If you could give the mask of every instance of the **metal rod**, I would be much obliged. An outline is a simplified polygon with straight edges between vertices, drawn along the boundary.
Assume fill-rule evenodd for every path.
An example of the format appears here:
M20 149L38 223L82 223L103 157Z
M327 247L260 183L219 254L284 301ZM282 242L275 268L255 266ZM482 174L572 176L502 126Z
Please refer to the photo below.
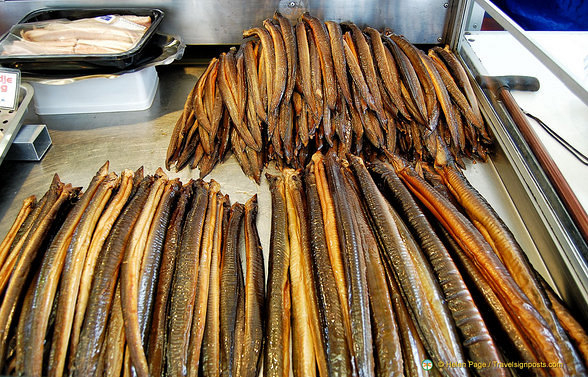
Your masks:
M488 0L474 0L505 29L508 31L544 65L574 94L585 104L588 105L588 90L585 89L577 78L569 72L554 58L529 36L527 32L524 30L503 12Z

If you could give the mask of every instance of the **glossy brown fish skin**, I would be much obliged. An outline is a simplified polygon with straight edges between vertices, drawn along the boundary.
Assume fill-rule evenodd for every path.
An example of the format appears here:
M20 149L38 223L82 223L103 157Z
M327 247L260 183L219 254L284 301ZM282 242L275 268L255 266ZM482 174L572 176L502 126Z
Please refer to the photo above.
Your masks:
M264 376L273 377L288 377L290 370L289 362L290 356L290 285L288 277L288 270L290 254L287 233L287 214L284 181L282 176L273 176L266 174L270 187L272 198L272 221L270 241L270 249L266 303L267 310L263 370Z
M257 68L257 60L255 56L253 45L253 41L248 41L244 46L245 67L247 75L247 84L249 97L247 102L252 102L252 104L258 117L262 120L267 120L267 113L262 101L259 86L258 84L259 80Z
M368 215L364 210L361 200L360 193L354 178L350 177L348 181L351 188L349 199L359 227L366 260L366 273L372 319L372 330L374 334L374 344L376 357L376 366L375 370L377 375L398 376L403 375L403 368L401 346L396 319L392 307L392 301L388 289L383 261L380 256L378 241L370 225ZM355 172L360 157L350 156L352 165ZM356 174L358 180L365 179L364 174ZM363 166L363 173L368 174L367 170Z
M343 318L342 308L340 303L332 268L329 261L328 249L324 227L323 217L314 168L310 164L305 174L306 192L309 216L308 222L314 281L318 299L322 338L325 345L326 359L329 375L352 376L352 369L351 355L349 350Z
M80 332L80 336L74 360L73 374L83 376L92 375L96 369L101 347L106 331L106 323L114 295L120 265L122 261L125 247L130 237L132 229L140 215L140 211L146 201L153 183L154 177L145 177L141 183L138 189L115 223L110 234L99 255L90 293L88 304L83 325Z
M126 345L124 333L124 323L120 293L120 279L116 288L110 315L108 322L108 326L105 339L103 345L103 350L101 351L103 367L102 375L110 377L120 376L123 364L125 347Z
M483 123L483 119L481 115L478 102L466 72L464 68L455 55L447 48L434 47L433 51L439 55L448 66L451 71L453 77L463 89L470 105L475 114L478 119L479 123Z
M537 353L540 360L559 360L565 368L550 368L550 373L557 375L566 373L566 369L563 356L555 338L549 329L546 322L533 306L509 273L498 257L480 234L455 207L423 181L408 167L400 169L404 162L394 159L395 168L400 176L410 189L419 193L422 201L435 215L469 257L474 258L477 262L476 264L481 273L496 293L500 300L511 314L513 320L530 343L533 351ZM469 235L466 237L459 237L458 234Z
M198 277L195 289L196 293L194 301L194 312L192 322L189 348L188 349L188 376L197 376L198 373L204 328L206 319L210 277L211 259L211 255L213 250L216 222L222 220L218 218L219 212L223 206L224 197L219 195L220 187L217 181L211 180L209 185L208 202L208 209L204 226L200 251L198 270Z
M325 236L326 236L327 248L341 307L343 322L346 333L345 338L350 339L351 331L351 326L349 316L349 305L347 295L347 280L344 267L343 258L343 254L339 240L334 202L332 192L329 188L326 171L324 163L324 156L319 151L312 156L312 160L314 165L314 171L322 212Z
M463 175L456 167L448 166L441 170L441 178L457 200L465 209L474 224L479 230L502 261L516 282L540 314L547 322L561 349L566 360L566 364L572 374L582 374L586 372L583 364L560 324L552 308L546 293L538 280L534 271L527 257L511 232L486 200L471 185Z
M182 149L184 134L184 130L186 127L187 119L190 113L193 112L194 102L194 97L197 89L197 85L194 86L188 95L185 102L183 110L174 127L166 155L165 167L169 170L171 166L177 159Z
M237 305L236 318L234 332L234 349L233 368L234 374L238 376L240 372L240 359L239 355L242 355L244 351L243 346L244 346L245 324L245 293L243 273L242 268L237 268ZM239 254L237 260L239 266L242 266L242 260L240 256L244 253L243 246L244 246L241 242L239 249Z
M471 260L452 237L450 233L441 226L437 226L436 229L453 258L455 262L463 273L463 276L468 278L470 283L468 286L475 297L480 297L483 301L477 301L480 308L484 313L489 326L494 322L492 329L504 333L507 340L502 340L502 345L505 349L505 354L513 355L512 357L528 363L538 363L538 359L531 348L530 344L517 326L513 321L509 313L501 302L496 294ZM548 372L540 368L532 368L534 373L539 376L547 376Z
M45 240L49 233L54 221L65 207L72 196L77 195L77 192L69 185L65 185L60 181L58 176L55 175L48 191L46 202L36 219L31 226L31 230L24 241L17 259L14 263L14 267L7 271L3 285L6 284L3 300L0 306L0 369L2 369L5 359L4 353L6 352L9 332L13 318L14 311L19 298L23 293L23 286L26 279L30 272L31 266L33 260L39 252L42 244Z
M333 196L337 218L337 227L344 258L343 259L346 273L349 277L347 292L348 291L351 327L351 334L353 347L352 351L355 359L358 376L372 376L374 372L373 348L369 304L365 271L365 261L358 227L353 215L353 211L346 197L350 195L348 186L344 178L341 164L332 153L326 156L326 165L329 181L329 186L333 192Z
M378 87L377 76L371 49L362 31L353 23L345 23L345 26L351 29L353 39L356 47L360 65L371 93L374 99L374 108L372 108L378 116L378 118L383 125L387 122L383 110L382 99Z
M264 331L264 325L265 279L263 253L256 225L258 208L257 201L257 195L255 195L245 203L244 222L244 230L246 251L245 298L245 322L243 351L240 357L240 366L237 375L248 377L253 377L258 376L261 363L261 357L263 345Z
M374 147L379 148L383 146L385 142L384 135L382 131L381 124L378 120L376 114L370 110L367 110L364 114L363 118L364 131L365 135L370 142Z
M436 91L431 80L431 78L427 73L428 70L424 66L422 61L419 57L419 50L402 36L392 34L388 34L389 38L394 41L397 46L405 53L416 73L423 88L425 98L425 102L428 116L426 118L428 122L428 127L431 129L435 128L436 124L435 117L435 109L437 105Z
M59 375L65 366L65 361L69 343L70 354L75 355L91 289L91 285L97 261L101 250L115 222L134 190L134 181L140 174L136 176L131 170L124 170L120 176L120 182L118 190L101 216L97 224L89 247L86 256L83 270L80 277L80 280L73 318L69 324L70 318L62 324L66 327L71 327L71 334L67 337L55 336L52 340L52 344L50 356L50 363L49 374L55 369L55 374ZM59 315L56 319L56 327L55 332L59 334L62 323ZM69 365L72 365L74 357L72 355ZM67 331L65 328L62 332L64 336Z
M386 271L386 276L390 292L390 295L400 330L400 336L402 344L402 349L405 375L409 377L426 377L430 374L422 368L422 361L429 357L421 340L416 327L412 319L393 273L393 267L385 263Z
M350 38L344 38L343 41L344 48L350 75L362 98L370 108L375 109L376 105L375 100L369 88L361 68L358 58L354 52L354 45ZM363 112L361 108L356 106L357 110Z
M159 274L161 257L169 222L177 200L181 186L179 180L175 179L168 182L165 187L159 204L153 218L142 262L138 285L139 291L138 310L139 308L139 324L143 346L146 347L149 333L149 325L151 321L153 305L155 298L157 286L154 282L159 282Z
M286 189L286 200L288 215L289 240L290 250L290 275L292 298L293 368L295 376L303 376L316 375L317 368L321 376L327 375L327 366L324 346L320 333L318 307L318 301L312 273L310 250L310 242L308 234L307 214L303 188L299 172L291 169L283 169Z
M260 39L262 47L262 55L261 59L264 61L266 73L262 76L266 81L265 85L266 87L265 93L267 94L267 99L273 98L274 78L276 70L275 61L275 51L272 37L266 29L260 27L256 27L243 31L243 37L257 36ZM270 113L270 102L268 99L267 103L267 110L266 112L269 117Z
M48 191L43 196L37 203L34 209L19 228L11 244L7 246L6 257L0 269L0 291L3 290L15 264L21 249L28 235L31 231L31 226L37 219L40 213L42 213L44 205L47 201Z
M138 309L139 293L139 281L141 270L141 264L150 227L155 213L167 182L167 176L156 176L148 197L137 220L125 249L120 271L121 300L127 345L133 370L140 377L147 377L149 373L144 348L142 343Z
M193 156L195 152L198 147L203 148L201 139L200 132L206 133L208 135L204 130L201 131L199 127L199 123L196 121L194 126L192 128L190 134L188 138L188 142L184 149L178 157L176 162L175 169L177 171L179 171L185 167ZM208 148L210 148L209 141L208 144Z
M307 38L309 46L310 70L310 74L311 82L310 80L311 91L317 103L316 123L318 124L322 118L325 106L322 78L321 64L319 52L316 39L311 30L307 30Z
M25 374L39 377L42 373L44 342L49 320L50 311L57 291L57 287L68 249L74 237L74 233L93 197L108 174L108 162L101 167L92 180L87 190L71 211L44 255L35 292L33 296L29 315L31 324L31 337L25 341Z
M585 363L588 361L588 335L582 326L574 317L557 295L545 281L541 279L542 286L543 286L552 305L554 311L563 328L564 328L566 332L577 348Z
M324 82L323 88L327 106L332 110L335 106L337 95L337 89L333 63L332 54L327 32L323 23L306 12L302 16L302 20L308 24L311 29L316 41L318 53L320 58L322 75Z
M218 64L219 62L217 58L212 58L204 73L200 77L196 84L196 91L194 97L194 107L196 118L198 119L199 123L208 133L212 133L212 126L203 101L205 85L208 77L214 70L218 70Z
M392 166L383 162L375 162L372 169L382 176L398 208L402 210L414 234L431 263L443 290L450 310L463 339L463 344L471 360L478 362L490 361L493 366L502 361L501 354L492 338L476 305L457 267L443 244L409 192L397 176ZM486 368L478 371L480 375L489 376L506 376L506 371L502 368Z
M297 63L298 59L297 52L296 38L294 34L293 28L289 20L278 12L274 12L274 18L278 21L285 46L288 67L287 82L283 98L283 102L290 102L294 90L296 73L297 71Z
M65 351L70 337L72 324L74 317L74 311L78 296L80 283L82 276L83 268L86 263L87 255L96 226L103 212L111 197L113 191L119 184L119 179L114 173L110 173L102 182L81 218L78 226L74 234L65 259L61 278L54 325L47 372L48 376L61 376L63 372L64 360L59 358L54 349L56 344L60 344Z
M429 54L432 63L443 82L450 96L469 122L479 129L483 129L483 124L473 111L473 110L465 96L458 87L454 80L441 64L435 57L430 51Z
M31 305L37 278L36 276L27 290L23 300L20 312L20 317L17 326L16 342L14 354L15 352L15 371L17 375L24 375L25 351L25 347L26 339L31 337L31 324L27 323L28 315L31 309ZM11 372L6 374L12 374Z
M365 202L384 250L384 254L393 267L400 286L408 300L408 305L413 313L427 313L416 317L416 324L433 361L445 360L449 358L465 362L458 339L454 323L444 302L443 296L434 276L421 252L405 225L380 192L369 174L358 158L352 158L352 165L358 176L358 181L364 194ZM456 376L465 376L469 375L466 368L449 368L446 372Z
M223 112L224 107L220 90L217 84L218 70L218 63L216 66L207 78L205 89L205 109L211 124L210 138L214 140L219 128Z
M465 147L465 139L462 133L458 132L458 126L456 116L457 114L453 110L453 108L449 94L442 79L436 69L430 58L420 51L419 56L431 79L434 89L437 94L437 98L442 108L455 146L461 150Z
M408 114L405 108L404 102L401 97L400 86L400 79L397 72L395 63L389 51L383 44L381 33L371 27L366 27L365 30L370 37L374 59L376 62L386 90L390 97L393 103L404 117L408 118Z
M154 305L151 329L149 337L148 358L150 373L154 376L161 376L162 374L165 361L165 347L167 339L167 322L168 304L171 293L171 289L177 256L181 241L181 233L185 217L192 194L192 181L182 187L178 201L169 223L163 248L159 273L159 277Z
M301 88L304 98L310 107L315 117L319 117L320 109L319 111L319 106L312 90L311 81L311 66L309 46L308 36L305 24L306 23L300 22L295 26L295 31L297 43L298 57L298 74Z
M399 67L400 71L412 99L418 110L418 113L425 123L423 124L428 124L429 118L425 101L425 95L420 85L419 77L409 59L403 50L397 44L395 40L393 40L388 36L384 34L383 39L389 47L392 54Z
M292 107L292 103L282 103L280 106L280 111L278 119L278 123L279 133L274 134L273 137L281 137L284 152L284 156L287 163L290 163L294 157L294 123Z
M0 245L0 264L1 266L8 255L12 245L17 239L17 235L22 227L24 232L25 225L23 225L30 214L36 206L36 198L34 195L25 199L12 225L7 234ZM20 233L22 234L22 230Z
M247 88L242 76L238 74L239 65L243 64L242 56L236 59L233 49L227 53L221 54L219 71L218 76L218 82L224 102L229 112L235 128L248 146L256 150L260 150L261 146L257 144L246 124L245 119Z
M214 226L213 241L210 258L209 288L207 301L205 305L207 306L206 319L201 349L201 358L202 374L205 376L220 376L220 278L221 256L223 237L223 230L228 224L228 216L225 215L225 210L229 210L228 196L224 196L220 193L217 193L217 206L216 221Z
M234 128L231 135L231 148L235 157L239 163L240 166L244 174L249 177L253 177L253 170L246 154L246 149L247 147L245 143L241 138L238 133Z
M347 75L347 66L343 42L342 31L340 26L338 23L331 21L326 21L325 24L327 28L329 37L334 69L336 75L338 87L341 91L342 96L348 104L352 104L351 92Z
M192 207L186 218L182 234L182 239L176 262L174 277L173 289L170 300L168 340L167 345L167 374L171 376L184 376L187 372L187 348L190 341L189 337L193 312L199 260L199 255L204 223L208 202L208 185L199 179L194 185L194 195L192 201Z
M244 206L240 203L234 203L231 208L227 233L223 245L220 282L220 306L219 310L220 316L220 376L234 376L234 361L235 357L234 350L235 326L237 313L238 293L238 269L240 269L238 249L239 241L240 225L242 221L244 210Z

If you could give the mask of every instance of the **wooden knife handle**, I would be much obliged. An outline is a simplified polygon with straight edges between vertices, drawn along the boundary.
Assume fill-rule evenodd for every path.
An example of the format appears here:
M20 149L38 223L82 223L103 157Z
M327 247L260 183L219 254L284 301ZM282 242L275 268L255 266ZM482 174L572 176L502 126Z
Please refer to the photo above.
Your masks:
M582 235L584 240L588 242L588 215L572 190L561 172L534 131L527 118L518 105L507 88L501 88L499 91L499 97L503 102L518 128L554 187Z

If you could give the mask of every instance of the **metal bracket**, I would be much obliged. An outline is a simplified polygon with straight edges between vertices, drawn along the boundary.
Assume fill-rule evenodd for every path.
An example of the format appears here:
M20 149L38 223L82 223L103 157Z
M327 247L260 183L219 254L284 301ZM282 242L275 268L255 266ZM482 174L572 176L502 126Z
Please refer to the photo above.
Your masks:
M40 161L52 144L46 125L42 124L40 125L23 125L14 140L6 156L6 160L27 161Z

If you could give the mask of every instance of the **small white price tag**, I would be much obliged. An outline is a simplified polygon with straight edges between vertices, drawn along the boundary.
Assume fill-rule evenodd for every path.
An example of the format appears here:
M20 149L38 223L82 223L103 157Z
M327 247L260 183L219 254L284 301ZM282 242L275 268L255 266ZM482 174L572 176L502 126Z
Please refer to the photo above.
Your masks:
M20 71L16 69L4 68L0 68L0 108L5 109L14 110L18 105L18 99L20 83Z

